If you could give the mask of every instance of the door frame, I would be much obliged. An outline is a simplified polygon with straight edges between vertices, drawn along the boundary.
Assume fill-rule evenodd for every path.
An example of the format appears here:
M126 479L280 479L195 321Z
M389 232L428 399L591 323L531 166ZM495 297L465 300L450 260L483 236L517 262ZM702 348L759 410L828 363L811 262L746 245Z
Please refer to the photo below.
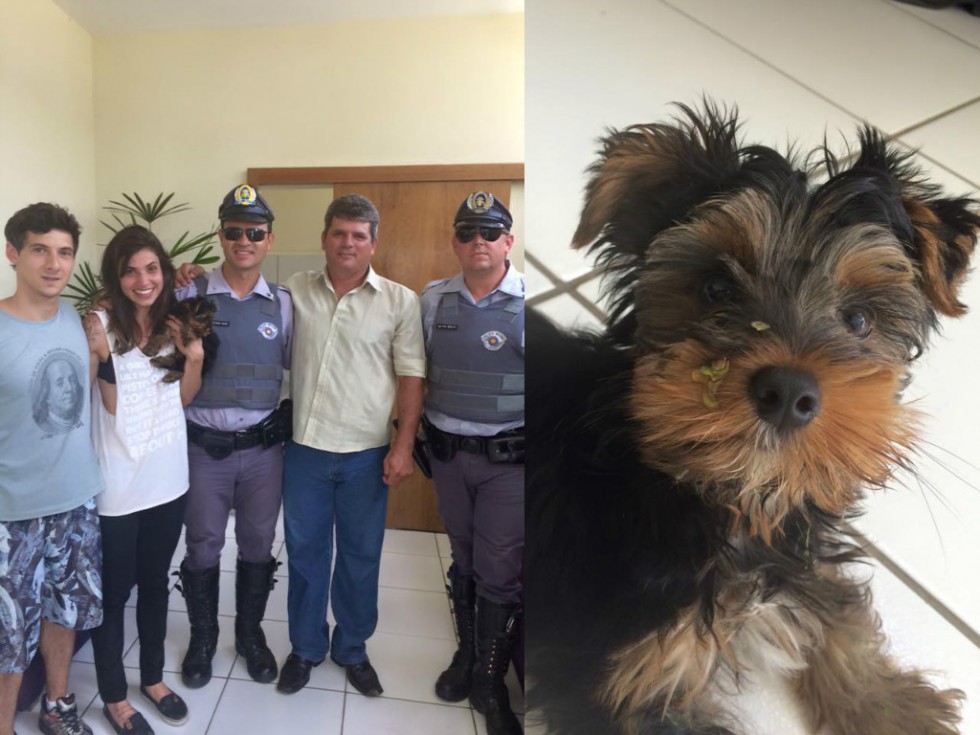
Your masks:
M475 163L471 164L335 167L259 167L247 169L247 183L256 188L266 185L329 185L337 183L408 183L412 182L502 180L524 181L524 163Z

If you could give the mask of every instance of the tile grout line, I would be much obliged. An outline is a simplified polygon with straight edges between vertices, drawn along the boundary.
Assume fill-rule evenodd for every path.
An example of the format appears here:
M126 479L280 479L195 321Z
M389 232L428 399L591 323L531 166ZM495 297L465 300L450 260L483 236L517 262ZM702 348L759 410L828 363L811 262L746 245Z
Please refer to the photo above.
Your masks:
M668 0L660 0L663 4L672 10L733 47L741 51L783 77L854 119L855 121L864 122L863 118L827 96L798 79L768 60L734 40L726 36L694 16L674 5Z
M229 670L229 676L225 677L221 689L221 691L215 702L214 708L211 713L207 726L204 731L204 735L209 735L213 726L216 715L221 703L221 701L227 690L228 684L230 680L230 671L234 669L234 661L233 661L231 670Z
M889 138L897 139L903 136L958 112L979 102L980 102L980 94L974 97L932 115L918 122L909 125L894 132L889 134Z
M913 12L908 8L899 3L897 9L916 19L930 26L936 30L965 45L973 49L980 51L980 47L969 41L934 23L927 18L923 18ZM889 0L881 0L886 2Z
M572 298L589 313L601 322L605 323L607 316L598 306L578 292L577 287L602 274L591 272L578 276L570 281L566 281L562 279L530 252L525 251L525 258L539 271L555 285L540 294L526 299L526 305L533 307L562 295L567 295Z
M917 596L942 618L972 643L976 648L980 649L980 631L975 630L941 601L865 535L856 530L853 526L848 525L846 529L847 533L859 541L862 547L870 556L898 578L901 583Z
M562 279L549 268L543 264L543 262L532 253L525 249L525 260L529 262L532 266L553 283L552 287L549 290L560 287L566 282Z
M869 122L864 118L780 68L773 63L733 39L728 37L691 14L672 4L670 0L659 0L662 4L684 17L723 41L753 58L778 74L859 122ZM933 122L952 112L957 110L966 105L974 103L979 97L943 112L938 113L922 123L913 124L902 129L901 132L906 132L928 122ZM909 13L903 9L902 11L932 28L939 30L936 26ZM980 50L965 41L944 31L971 49ZM884 4L893 0L879 0ZM894 137L898 135L889 133L889 137Z

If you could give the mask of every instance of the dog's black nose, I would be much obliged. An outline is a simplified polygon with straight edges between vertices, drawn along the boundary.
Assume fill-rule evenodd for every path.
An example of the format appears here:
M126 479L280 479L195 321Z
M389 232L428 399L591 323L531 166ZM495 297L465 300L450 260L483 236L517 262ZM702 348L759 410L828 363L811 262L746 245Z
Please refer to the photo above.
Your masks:
M749 393L760 418L781 431L788 432L805 426L819 413L820 401L820 390L816 379L811 372L786 367L770 366L757 371L750 380Z

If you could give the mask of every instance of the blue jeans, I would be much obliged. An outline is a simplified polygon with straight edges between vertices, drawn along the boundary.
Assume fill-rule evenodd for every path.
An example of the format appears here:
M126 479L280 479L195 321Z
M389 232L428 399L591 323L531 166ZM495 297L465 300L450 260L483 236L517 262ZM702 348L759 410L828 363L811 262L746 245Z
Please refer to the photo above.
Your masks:
M309 661L321 662L329 652L336 663L348 666L367 660L365 641L374 633L377 624L378 579L386 513L388 487L383 482L383 461L388 451L387 446L350 453L335 453L311 448L289 441L285 448L283 482L283 504L289 580L287 605L292 652ZM331 640L326 617L328 603L331 599L336 626ZM334 525L336 530L337 557L332 582L330 577Z

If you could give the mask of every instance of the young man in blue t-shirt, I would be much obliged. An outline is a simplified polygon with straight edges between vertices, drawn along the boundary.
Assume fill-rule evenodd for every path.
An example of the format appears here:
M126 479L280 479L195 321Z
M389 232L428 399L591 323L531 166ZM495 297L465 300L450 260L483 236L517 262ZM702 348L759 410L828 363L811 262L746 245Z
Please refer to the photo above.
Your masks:
M81 720L73 694L68 693L68 675L76 630L92 629L101 622L101 544L94 497L102 488L102 479L90 440L89 386L92 380L88 346L78 314L60 296L72 273L81 229L73 216L58 205L37 202L15 213L5 225L6 255L16 272L15 293L0 301L0 621L0 735L12 734L18 693L24 671L40 648L46 670L46 691L41 704L39 728L46 735L91 735L92 730Z

